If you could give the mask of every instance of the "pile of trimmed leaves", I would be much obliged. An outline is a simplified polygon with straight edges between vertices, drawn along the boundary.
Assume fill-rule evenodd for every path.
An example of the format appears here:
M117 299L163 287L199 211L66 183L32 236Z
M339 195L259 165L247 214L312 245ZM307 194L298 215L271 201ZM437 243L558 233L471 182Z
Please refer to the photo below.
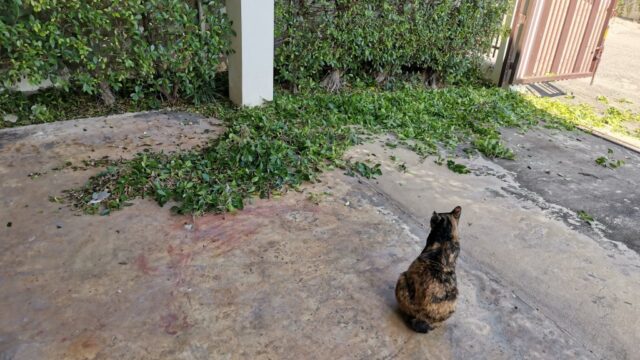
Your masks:
M360 142L365 134L390 132L422 156L438 153L438 146L453 148L462 143L470 144L488 156L513 157L512 153L501 144L499 128L503 126L525 127L536 123L542 113L521 96L513 92L492 88L449 88L437 90L407 87L395 91L357 90L335 94L320 92L293 95L280 93L277 100L261 108L229 110L217 114L226 121L227 131L205 147L188 152L173 154L142 153L130 161L114 164L102 173L92 178L85 187L68 193L74 203L90 212L104 212L126 206L128 200L137 197L152 197L161 205L174 200L177 204L173 210L182 213L194 213L232 211L243 208L244 200L253 196L266 197L297 186L306 181L314 181L320 172L331 166L345 166L342 157L347 148ZM88 205L94 193L107 191L112 195L100 205Z

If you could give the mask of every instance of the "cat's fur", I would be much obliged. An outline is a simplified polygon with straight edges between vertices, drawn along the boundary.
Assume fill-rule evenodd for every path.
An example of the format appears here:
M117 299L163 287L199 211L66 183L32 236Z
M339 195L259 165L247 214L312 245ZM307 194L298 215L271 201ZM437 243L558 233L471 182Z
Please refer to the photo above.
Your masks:
M432 329L434 325L448 319L454 311L458 293L455 269L456 262L460 249L458 235L458 224L461 213L461 207L457 206L451 213L438 213L434 212L430 222L431 230L425 247L421 254L413 261L408 270L401 275L397 283L395 292L397 301L402 312L409 317L410 325L415 331L425 333Z

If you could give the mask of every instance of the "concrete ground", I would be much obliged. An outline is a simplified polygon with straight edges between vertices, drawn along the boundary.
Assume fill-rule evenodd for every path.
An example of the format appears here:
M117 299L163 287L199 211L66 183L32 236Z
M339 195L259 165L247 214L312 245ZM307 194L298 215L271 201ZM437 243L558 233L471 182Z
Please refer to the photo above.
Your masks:
M347 156L382 163L383 175L374 181L348 177L339 170L325 174L321 182L272 200L255 200L242 213L196 217L171 215L169 209L144 199L109 216L84 216L48 198L82 183L97 170L51 169L70 160L74 164L88 157L127 157L146 148L171 150L203 143L220 129L217 122L185 114L148 113L0 130L0 359L275 359L279 358L436 359L639 359L640 321L640 257L637 251L639 156L587 135L543 130L523 134L504 132L519 158L514 162L491 162L479 157L463 160L475 173L458 175L405 149L383 147L384 139L352 149ZM397 313L393 290L398 275L405 270L424 244L430 212L449 210L462 205L461 252L458 270L460 293L458 310L448 322L425 336L411 332ZM589 160L609 146L628 163L616 170L600 168ZM597 219L593 227L578 220L574 207L583 207ZM400 171L399 163L406 163L407 172Z
M530 131L524 134L511 129L505 129L502 135L516 154L518 161L496 160L502 167L514 173L516 181L524 188L550 203L560 205L575 213L581 210L593 216L598 223L593 227L583 223L579 230L600 232L607 238L624 244L636 252L640 252L640 154L602 139L587 134L581 131L566 132L542 129ZM624 161L624 165L615 169L598 165L595 160L602 156Z
M592 86L590 78L577 79L554 82L563 90L576 96L575 102L588 103L598 107L604 107L597 97L602 95L607 97L613 105L631 109L640 112L640 23L613 17L610 23L610 27L605 43L605 48ZM628 99L631 103L619 103L619 99Z

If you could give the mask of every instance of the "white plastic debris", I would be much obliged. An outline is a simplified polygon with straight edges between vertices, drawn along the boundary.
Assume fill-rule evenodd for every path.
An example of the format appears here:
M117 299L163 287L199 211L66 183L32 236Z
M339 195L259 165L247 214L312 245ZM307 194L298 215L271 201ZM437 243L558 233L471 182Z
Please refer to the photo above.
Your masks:
M14 123L17 122L18 118L18 116L13 114L7 114L3 116L3 120L6 122Z
M110 195L111 194L107 191L100 191L102 192L94 193L92 195L92 201L91 199L88 203L89 205L96 204L97 204L108 198Z

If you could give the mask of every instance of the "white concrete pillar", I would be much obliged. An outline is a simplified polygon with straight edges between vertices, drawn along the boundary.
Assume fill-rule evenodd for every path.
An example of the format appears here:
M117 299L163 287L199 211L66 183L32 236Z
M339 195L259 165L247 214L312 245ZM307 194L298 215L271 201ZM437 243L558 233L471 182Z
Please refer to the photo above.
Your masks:
M273 99L274 34L274 0L227 0L226 4L228 16L232 22L232 27L236 34L232 41L232 48L234 52L228 57L230 98L234 103L244 106L256 106Z

